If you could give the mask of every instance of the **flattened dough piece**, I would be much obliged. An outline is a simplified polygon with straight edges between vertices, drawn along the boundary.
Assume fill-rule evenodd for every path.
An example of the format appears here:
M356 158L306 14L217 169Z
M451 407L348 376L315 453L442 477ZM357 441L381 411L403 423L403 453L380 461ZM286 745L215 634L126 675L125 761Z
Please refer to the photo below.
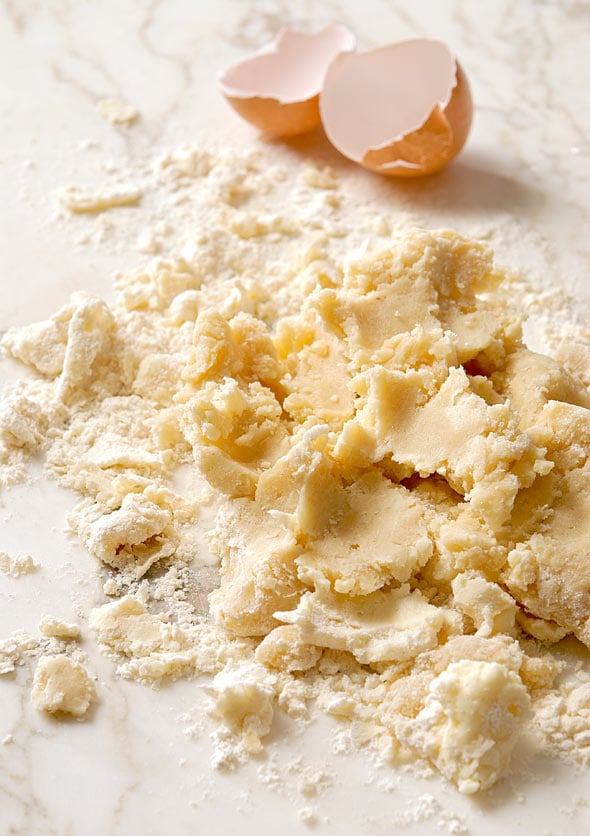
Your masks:
M403 486L392 483L377 470L362 477L345 490L345 509L339 521L323 536L309 544L304 554L297 559L301 577L310 583L319 574L330 582L336 592L353 595L366 595L380 588L392 580L402 583L407 581L413 573L423 567L432 554L433 546L428 534L426 508Z
M357 369L392 336L410 330L417 324L429 329L440 327L451 330L460 364L475 359L487 370L492 370L502 363L504 358L519 342L521 334L520 327L506 308L488 303L475 294L497 285L500 276L493 268L491 251L481 244L448 231L428 232L422 229L400 234L391 248L351 263L345 272L342 289L326 290L318 294L316 304L327 323L345 337L349 344L351 357Z
M514 352L508 359L505 368L494 376L494 382L505 395L510 398L513 409L519 414L521 426L526 429L536 424L544 406L550 401L558 401L572 404L590 409L590 393L582 383L571 375L553 359L524 348Z
M274 617L275 611L294 608L304 587L297 577L295 559L301 551L292 534L288 531L253 500L245 498L229 501L222 505L217 515L216 526L211 536L212 547L221 559L221 580L219 588L210 594L210 606L215 619L235 636L264 636L280 623Z
M289 451L260 476L254 499L233 499L221 506L212 538L213 548L221 559L221 584L210 597L212 610L218 620L230 631L241 636L264 636L278 624L273 615L275 611L294 608L305 586L297 575L296 559L303 551L302 543L321 534L332 519L337 519L342 513L342 485L326 452L327 426L319 425L301 433Z
M489 404L472 390L469 377L461 366L452 368L439 390L425 402L419 371L403 372L374 367L358 377L362 406L354 418L346 424L334 451L338 459L353 457L361 465L380 461L387 456L425 477L437 473L445 477L453 489L465 496L491 526L499 529L509 516L519 487L530 485L536 476L537 462L542 460L542 454L526 434L519 431L514 417L506 404Z
M296 610L276 613L276 617L285 622L298 625L304 641L318 646L351 652L359 662L366 664L384 662L401 662L411 660L419 654L436 646L441 635L445 637L460 629L460 617L454 611L431 605L418 590L410 592L408 584L396 589L382 590L360 597L341 595L323 587L303 595Z
M288 372L281 382L287 395L283 403L284 409L296 420L302 423L311 416L317 421L326 422L338 430L353 413L353 394L349 388L350 374L344 343L324 327L317 312L311 309L296 317L285 318L279 321L275 341L280 358Z
M573 633L590 648L590 462L585 467L572 470L560 481L560 490L538 531L512 549L509 553L505 581L513 597L533 615L551 621Z
M519 496L511 522L512 549L509 554L504 580L514 598L532 615L549 623L547 632L559 636L561 632L555 626L575 635L590 647L590 460L590 396L585 387L551 359L528 351L521 351L511 358L503 375L497 378L519 412L521 424L532 434L538 434L547 448L547 455L555 464L554 470Z

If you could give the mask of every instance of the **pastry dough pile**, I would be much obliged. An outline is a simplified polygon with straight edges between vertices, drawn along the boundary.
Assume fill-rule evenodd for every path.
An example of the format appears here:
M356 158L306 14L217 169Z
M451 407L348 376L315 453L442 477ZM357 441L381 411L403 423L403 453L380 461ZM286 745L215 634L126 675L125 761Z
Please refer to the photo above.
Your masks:
M265 218L229 207L181 258L159 259L117 280L118 294L112 305L78 294L49 321L7 333L3 349L39 373L6 392L0 415L0 461L15 466L30 452L44 447L50 472L84 497L69 521L85 547L104 565L106 597L112 600L93 610L89 626L101 645L121 663L120 673L146 681L195 673L217 674L210 689L223 727L221 761L229 762L231 740L248 752L257 751L278 707L302 717L311 698L394 761L424 758L467 794L488 788L506 771L518 735L545 700L562 665L545 648L571 634L590 647L590 393L579 378L523 345L520 323L499 289L503 277L487 248L452 231L400 230L359 256L333 256L310 243L311 227L280 216ZM218 581L210 583L212 557L219 563ZM211 587L209 617L203 611L204 596Z

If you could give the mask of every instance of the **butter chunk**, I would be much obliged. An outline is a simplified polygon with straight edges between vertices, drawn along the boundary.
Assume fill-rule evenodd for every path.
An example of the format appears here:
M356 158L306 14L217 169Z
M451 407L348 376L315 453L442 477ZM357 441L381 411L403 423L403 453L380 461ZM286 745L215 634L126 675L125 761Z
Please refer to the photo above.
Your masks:
M182 378L193 386L198 386L209 380L220 380L226 377L234 377L246 382L256 381L266 386L278 386L283 370L278 358L276 349L263 322L252 315L242 312L229 320L213 308L206 308L199 313L195 326L193 340L194 346L187 364L182 373Z
M408 585L388 591L379 590L363 597L346 596L321 588L303 595L296 609L291 612L277 612L276 617L282 621L299 626L304 641L322 647L349 651L363 664L407 661L436 646L441 638L459 630L457 614L444 608L431 605L418 590L410 591Z
M328 426L320 424L304 430L292 440L293 444L290 450L261 475L256 492L256 501L269 515L293 534L302 545L311 538L318 538L344 514L347 506L346 493L341 479L330 455Z
M220 506L212 539L212 547L221 560L221 586L210 596L211 608L219 622L236 635L264 635L277 625L274 611L294 608L305 586L298 576L297 560L303 549L302 543L323 533L331 520L338 519L343 512L344 489L328 454L328 435L326 426L318 425L302 432L296 439L291 449L260 476L254 499L235 499Z
M230 495L239 495L240 478L244 480L245 489L251 491L255 484L258 473L262 466L275 460L283 452L287 429L281 419L282 409L273 392L256 381L241 385L235 378L227 377L220 382L208 381L199 392L192 396L186 405L182 421L183 434L192 446L197 461L211 484L223 493Z
M147 354L141 361L133 385L134 392L163 406L170 405L179 385L181 365L179 359L168 354L159 353Z
M418 322L427 328L434 328L440 325L436 317L437 305L437 294L428 276L420 272L415 264L409 267L406 252L391 249L352 263L346 269L342 289L327 289L319 292L313 301L327 325L345 337L357 367L365 361L393 335L411 330Z
M218 381L207 381L197 393L191 396L183 408L181 427L186 440L192 445L195 460L211 485L222 494L230 497L253 496L261 470L279 457L286 447L287 430L282 418L282 409L273 392L256 380L243 384L230 376Z
M427 330L438 327L452 332L459 363L477 360L490 372L519 344L521 334L520 325L499 302L492 304L483 300L478 294L491 289L499 282L500 275L493 267L491 251L481 244L446 230L431 233L425 230L394 233L391 248L351 262L345 271L342 288L319 292L315 303L327 323L341 332L349 344L351 356L359 367L393 335L412 330L417 323Z
M433 509L433 516L429 526L435 545L435 554L424 570L425 576L437 587L451 582L458 573L473 570L482 575L490 581L497 582L501 579L508 551L507 546L498 540L490 526L483 521L469 503L459 502L455 499L455 507L445 507L443 498Z
M57 196L60 204L66 209L75 214L98 213L122 206L134 206L138 204L144 192L139 188L125 187L106 189L94 189L85 186L71 185L58 190Z
M556 361L548 357L523 348L510 355L504 368L494 375L495 385L509 397L513 408L519 415L521 424L525 429L533 426L538 422L544 407L549 401L559 401L590 409L590 393L584 385L570 374Z
M3 551L0 551L0 573L3 573L13 578L29 575L39 570L40 566L33 559L31 555L25 554L12 556Z
M436 328L429 330L418 324L410 331L395 335L384 342L380 350L373 354L371 360L373 365L382 365L391 370L405 371L414 370L418 372L416 378L425 394L430 396L436 393L446 378L451 367L459 365L454 341L454 335L450 332Z
M42 615L40 619L39 626L40 632L49 637L61 638L67 640L79 640L81 636L80 628L76 624L70 623L58 618L47 615Z
M414 719L400 718L395 725L395 731L401 741L432 762L446 778L456 784L460 792L470 795L487 789L507 772L512 753L523 725L530 713L530 697L518 675L497 662L463 660L453 663L431 682L424 706Z
M0 403L0 445L9 448L17 448L23 450L30 450L41 444L47 431L49 423L48 417L40 407L40 404L20 393L10 395Z
M353 595L364 595L373 592L392 580L403 583L424 566L433 553L433 546L429 536L426 509L405 487L393 483L376 471L365 475L344 490L342 513L338 522L330 526L326 533L309 544L304 554L297 559L301 579L312 580L318 573L331 582L336 592Z
M587 396L583 388L556 364L536 355L523 354L518 359L524 375L528 374L539 387L539 391L529 392L528 383L507 378L511 394L523 400L518 402L521 420L543 433L549 456L555 464L555 469L521 496L508 535L513 538L504 577L511 594L532 616L554 623L590 646L590 563L588 559L590 535L590 409L585 406Z
M65 655L60 654L53 656L45 656L40 658L35 671L31 696L31 702L36 709L54 714L68 714L81 719L87 712L96 696L95 686L87 671L80 663Z

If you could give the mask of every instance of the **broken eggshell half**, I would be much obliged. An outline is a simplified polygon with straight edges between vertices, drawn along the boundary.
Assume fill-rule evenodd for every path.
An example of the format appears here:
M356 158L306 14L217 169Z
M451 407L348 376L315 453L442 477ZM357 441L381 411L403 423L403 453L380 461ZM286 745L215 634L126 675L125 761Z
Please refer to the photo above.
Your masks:
M223 94L240 116L263 131L280 136L296 135L313 129L320 123L319 96L329 66L338 54L355 49L355 37L345 26L330 25L312 34L288 28L282 29L274 40L247 58L232 66L219 75L219 81Z
M439 41L426 39L413 39L358 53L341 54L333 60L326 75L320 99L321 120L328 139L344 156L378 173L394 176L410 177L433 173L447 164L462 148L468 136L472 119L472 100L467 80L460 66L446 45Z

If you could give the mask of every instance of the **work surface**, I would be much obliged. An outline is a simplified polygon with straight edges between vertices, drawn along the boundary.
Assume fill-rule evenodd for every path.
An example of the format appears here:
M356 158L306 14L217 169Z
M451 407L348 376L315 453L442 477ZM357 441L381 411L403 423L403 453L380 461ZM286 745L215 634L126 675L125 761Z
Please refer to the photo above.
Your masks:
M160 217L157 191L116 219L68 218L55 194L72 183L99 189L114 176L186 143L234 149L254 148L293 170L307 159L332 166L355 196L380 209L430 227L448 226L489 239L501 262L528 272L551 311L551 299L565 289L580 314L590 303L590 143L589 61L590 9L585 3L537 2L479 4L428 0L408 4L374 0L329 2L138 2L32 4L12 0L0 5L0 66L4 83L0 92L0 289L0 331L49 316L78 289L110 298L113 271L130 269L172 245L175 231L155 230L149 218ZM156 690L114 677L114 666L89 639L83 645L99 681L97 706L85 723L54 720L38 713L29 703L32 666L0 678L0 832L34 834L239 834L305 833L312 823L318 833L378 835L403 826L416 835L439 832L567 834L590 826L586 803L590 778L551 761L537 761L533 772L523 759L522 774L498 785L484 800L466 799L436 778L420 780L374 768L362 754L334 754L329 750L335 723L321 718L302 736L272 729L273 760L255 760L234 772L220 773L211 768L212 747L206 727L196 739L186 732L206 709L206 695L195 681L181 681ZM217 91L216 72L269 40L285 23L313 29L330 22L341 22L355 31L361 48L421 35L443 39L457 54L471 81L475 105L474 128L461 157L441 174L423 181L391 182L354 168L329 147L318 133L283 144L266 140L236 116ZM64 520L75 499L54 484L42 481L8 488L0 499L0 551L31 554L41 570L18 579L0 575L0 639L19 629L36 634L41 613L84 624L89 609L105 599L95 560L64 532ZM133 124L114 124L96 109L108 97L129 102L140 114ZM309 775L329 775L328 787L309 797ZM20 374L15 365L3 360L0 373L6 381ZM529 333L534 344L542 327L542 314Z

